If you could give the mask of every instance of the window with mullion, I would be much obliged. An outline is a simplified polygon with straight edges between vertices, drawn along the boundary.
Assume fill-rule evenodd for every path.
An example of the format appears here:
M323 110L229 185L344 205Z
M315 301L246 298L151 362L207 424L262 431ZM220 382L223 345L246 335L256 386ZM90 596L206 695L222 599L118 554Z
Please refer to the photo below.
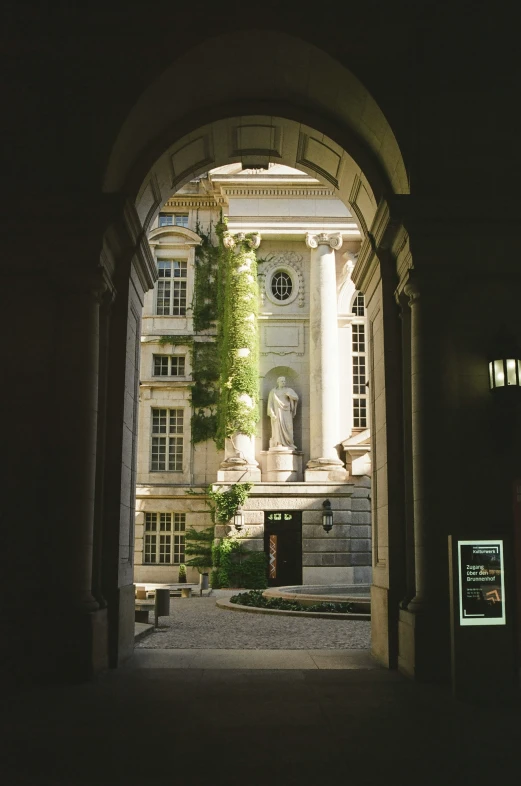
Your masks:
M366 377L366 362L365 325L362 323L354 323L352 326L352 384L353 406L353 428L367 428L367 400ZM362 298L362 314L363 312L363 296L356 296ZM352 310L356 313L354 306Z
M166 409L152 408L151 458L151 471L183 471L183 447L184 409Z
M186 513L152 513L146 512L145 519L144 560L145 564L179 564L185 560L185 538L184 534L186 527ZM174 528L176 535L172 534L172 523Z
M167 355L153 355L153 376L185 376L185 355L179 355L171 356Z
M187 290L187 260L160 260L157 262L158 270L158 277L156 295L156 314L160 316L186 316Z
M365 316L365 305L364 296L362 293L358 293L355 297L353 302L352 313L357 316Z

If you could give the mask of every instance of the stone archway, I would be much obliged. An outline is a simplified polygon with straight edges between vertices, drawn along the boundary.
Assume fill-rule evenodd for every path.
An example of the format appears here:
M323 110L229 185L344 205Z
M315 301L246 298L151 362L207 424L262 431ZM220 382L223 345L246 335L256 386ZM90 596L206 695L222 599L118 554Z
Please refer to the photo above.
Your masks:
M153 265L146 242L147 230L167 198L187 181L212 168L238 162L249 168L276 162L302 170L327 185L351 209L365 238L352 278L365 295L373 345L371 364L374 433L373 464L375 469L373 530L374 534L373 652L384 665L395 666L397 662L397 603L404 591L400 578L391 586L392 549L400 537L389 538L390 529L402 526L402 501L399 493L389 502L388 488L400 486L401 464L389 465L385 456L401 452L401 385L394 360L400 352L398 322L392 273L399 255L401 264L411 266L406 234L392 223L388 203L396 195L409 194L406 167L391 128L369 93L349 71L315 47L284 34L266 33L265 45L275 54L272 59L256 60L250 71L239 66L248 55L251 41L246 37L222 36L180 58L144 92L129 115L114 145L103 186L107 193L118 192L126 201L124 224L125 241L114 242L110 230L107 234L106 254L119 272L124 297L116 301L117 320L126 320L127 329L119 334L120 348L113 342L111 354L126 351L127 367L112 384L127 384L135 376L129 344L138 340L135 315L150 280L147 276ZM113 660L117 662L131 650L129 618L133 600L129 571L120 569L113 620ZM123 465L118 487L132 488L135 449L129 445L130 455L121 457L121 438L108 439ZM131 546L131 518L119 523L126 556ZM210 62L217 57L220 67L210 74L201 64ZM174 77L185 86L181 94L170 90ZM394 242L396 250L384 257L378 251ZM115 496L105 529L116 517ZM118 262L125 246L126 273ZM122 419L115 408L110 424Z

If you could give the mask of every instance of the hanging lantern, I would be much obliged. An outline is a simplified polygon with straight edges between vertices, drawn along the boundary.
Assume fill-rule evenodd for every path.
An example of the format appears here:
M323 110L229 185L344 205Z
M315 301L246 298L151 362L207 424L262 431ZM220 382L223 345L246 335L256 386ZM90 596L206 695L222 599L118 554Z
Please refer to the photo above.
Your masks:
M494 390L502 388L521 388L521 352L510 336L502 332L498 337L496 343L496 351L492 353L492 358L489 363L489 379L490 389Z
M333 513L331 508L331 504L329 500L325 500L322 505L323 506L322 523L323 528L327 534L330 532L333 526Z
M239 506L236 510L233 516L233 524L237 532L239 532L242 530L244 523L244 517L243 512L241 507Z

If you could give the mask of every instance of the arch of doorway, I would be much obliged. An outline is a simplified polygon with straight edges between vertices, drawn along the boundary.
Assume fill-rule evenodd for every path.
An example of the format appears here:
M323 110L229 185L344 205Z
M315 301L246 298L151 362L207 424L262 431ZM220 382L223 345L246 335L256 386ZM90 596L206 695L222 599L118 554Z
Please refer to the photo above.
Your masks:
M118 262L119 250L108 239L106 251L119 275L118 297L113 308L112 322L125 323L128 329L112 333L110 356L127 358L125 368L109 369L109 400L125 400L125 389L137 372L130 368L137 354L130 345L139 341L135 316L148 284L139 272L147 253L146 232L163 204L182 185L212 168L239 162L246 168L278 163L302 170L326 185L350 208L366 237L366 248L373 247L372 227L383 225L382 207L390 196L409 193L405 164L392 130L369 93L348 70L314 47L282 34L270 34L275 58L256 62L250 72L240 66L250 47L243 41L231 43L225 35L205 46L204 55L197 47L170 67L139 99L116 139L105 180L105 192L117 192L127 201L129 241L124 244L128 268L124 272ZM120 524L120 551L117 570L115 549L112 554L114 595L116 607L111 661L114 665L132 651L130 618L133 607L133 590L129 570L131 518L126 514ZM373 639L378 660L390 666L396 663L396 627L388 618L389 577L387 539L388 516L377 498L372 504L379 512L375 560L380 583L373 621ZM132 488L136 433L126 445L128 456L121 456L121 437L107 435L106 465L122 464L118 488L112 483L110 506L112 514L105 517L104 531L114 526L121 495L118 490ZM393 292L380 286L379 261L373 253L372 276L365 276L363 291L369 290L368 317L375 333L383 331L384 313L392 311L391 319L397 319ZM379 452L394 452L388 441L389 413L395 419L391 440L399 440L401 412L387 413L387 407L381 407L373 428L380 436ZM217 75L205 72L205 89L202 97L200 61L205 62L222 47L224 52ZM108 431L124 432L122 414L116 406L107 416ZM375 488L396 485L386 465L379 468L382 481ZM186 86L182 94L175 93L175 101L168 100L175 75ZM397 355L400 347L392 345L390 331L383 352ZM379 392L375 381L372 396L388 396L384 388ZM127 252L134 242L137 253L133 256ZM367 273L367 253L361 257ZM287 78L276 80L277 69ZM107 538L116 545L113 531ZM119 396L110 391L119 387Z
M104 191L124 193L133 202L145 200L149 203L166 198L191 177L215 166L242 161L245 166L272 160L300 168L333 185L341 199L354 202L360 213L359 219L369 228L376 205L385 195L409 193L407 170L396 138L388 121L369 92L351 71L314 45L279 31L250 31L225 34L195 46L171 64L141 95L126 119L113 146L104 181ZM281 123L271 123L274 117L292 121L293 135L280 137ZM252 57L252 42L258 39L270 57ZM224 143L220 146L221 131L210 126L221 123L225 126ZM242 124L229 124L232 117L243 118ZM353 183L356 169L361 185ZM347 166L346 149L352 166ZM209 68L208 63L216 63L219 67Z

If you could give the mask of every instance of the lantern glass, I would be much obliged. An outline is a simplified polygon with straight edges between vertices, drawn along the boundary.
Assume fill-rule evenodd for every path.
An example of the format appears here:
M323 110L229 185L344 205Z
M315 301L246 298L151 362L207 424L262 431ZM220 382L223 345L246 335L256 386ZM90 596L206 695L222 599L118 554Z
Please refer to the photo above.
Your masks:
M517 374L517 364L515 359L506 359L507 381L507 385L518 385Z
M494 370L494 387L501 387L505 386L504 360L493 360Z
M493 361L489 362L489 380L490 390L494 389L494 370Z
M243 526L244 520L243 513L241 508L238 508L235 513L233 517L233 520L234 526L237 531L241 531Z
M326 533L330 532L333 526L333 514L329 500L323 501L322 526Z

